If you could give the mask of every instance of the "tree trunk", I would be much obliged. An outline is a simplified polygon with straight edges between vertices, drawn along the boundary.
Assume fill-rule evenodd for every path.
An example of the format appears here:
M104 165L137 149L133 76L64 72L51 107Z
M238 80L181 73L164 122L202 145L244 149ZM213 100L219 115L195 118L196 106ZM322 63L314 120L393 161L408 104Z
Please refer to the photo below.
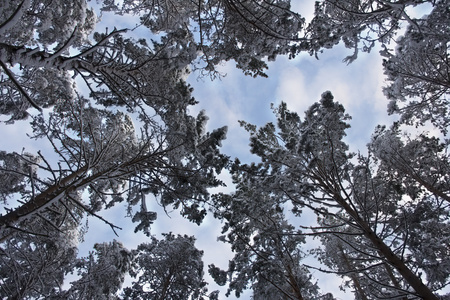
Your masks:
M113 30L100 41L88 49L77 55L71 57L67 57L60 55L63 49L59 50L55 53L50 53L37 49L39 48L33 49L22 46L15 46L3 43L0 43L0 60L4 63L8 63L12 66L19 64L28 67L43 67L64 70L74 70L79 69L87 71L91 73L97 73L106 72L107 74L118 73L124 75L128 72L123 72L123 68L116 68L110 64L96 64L82 59L82 57L87 55L95 51L112 37L126 31L127 30Z
M4 215L0 216L0 230L4 229L7 226L12 225L28 217L33 213L35 213L49 205L60 199L69 192L73 192L77 189L77 185L74 185L74 181L80 176L87 171L87 166L84 167L69 175L53 185L49 187L44 191L24 204Z
M292 269L290 265L288 265L287 268L288 278L289 284L291 287L296 298L296 299L300 300L304 300L304 299L299 288L292 271Z
M159 298L159 300L163 300L166 299L166 295L168 290L169 290L171 280L173 275L172 271L170 271L170 272L166 278L164 282L161 294Z
M365 236L372 242L372 244L386 260L391 265L395 268L415 291L419 296L426 300L440 300L426 285L425 286L419 277L411 271L405 263L397 256L371 228L368 223L361 218L345 200L340 194L334 192L333 195L336 201L356 222L363 231Z
M149 158L162 153L150 153L150 154L139 156L124 162L117 166L113 166L109 168L87 176L83 176L88 170L88 166L83 167L59 181L26 203L4 215L0 216L0 232L5 229L8 225L12 225L27 218L32 214L37 212L54 203L68 194L85 187L91 183L107 175L121 170L123 176L130 173L130 167L135 166L134 172L140 166L136 166ZM0 241L4 238L0 237Z
M434 194L435 196L440 197L450 203L450 196L446 194L442 191L438 189L431 184L422 179L421 177L416 174L412 173L409 175L426 189L430 192Z
M353 274L349 276L352 280L357 293L357 295L359 295L362 300L368 300L368 299L363 290L356 275L354 274ZM347 257L343 250L342 245L339 244L338 247L339 252L340 250L341 255L348 270L349 271L351 271L353 268L350 263L350 262Z

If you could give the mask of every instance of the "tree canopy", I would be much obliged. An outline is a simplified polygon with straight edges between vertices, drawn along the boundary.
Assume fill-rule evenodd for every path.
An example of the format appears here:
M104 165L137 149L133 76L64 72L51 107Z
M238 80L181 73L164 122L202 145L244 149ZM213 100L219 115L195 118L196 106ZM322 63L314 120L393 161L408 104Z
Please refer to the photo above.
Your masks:
M40 149L16 151L0 148L0 296L12 299L219 299L218 291L208 291L204 275L203 251L196 248L194 236L166 233L158 240L150 230L158 215L147 207L155 201L165 209L177 209L182 216L200 226L208 213L223 223L219 240L230 245L233 255L226 270L209 263L209 276L238 297L247 289L252 289L254 299L334 299L332 294L321 289L316 273L332 273L342 278L342 289L351 289L356 299L447 299L444 289L450 282L450 198L448 140L450 13L449 0L318 0L310 18L292 10L290 0L124 1L0 0L0 119L4 127L27 126L29 138L38 141ZM226 138L227 126L206 131L207 113L203 110L193 116L189 111L198 103L186 78L191 74L214 79L222 76L219 65L231 62L246 75L265 78L269 63L282 54L292 59L304 52L316 57L341 43L351 51L342 61L352 64L362 52L380 50L387 84L383 89L389 114L398 114L398 120L390 126L377 126L367 146L367 154L351 152L346 138L351 118L329 90L305 112L303 119L283 102L273 108L276 121L259 127L243 120L239 123L249 134L254 163L244 163L221 152L222 143ZM88 256L80 257L77 250L88 227L85 221L88 216L99 219L115 233L122 227L101 214L120 204L124 205L122 216L129 217L135 225L134 232L143 232L149 239L131 250L118 241L106 242L99 239ZM224 169L231 175L235 190L211 195L211 189L226 185L217 177ZM124 15L130 23L98 31L104 17L119 19ZM428 9L428 15L413 17L413 9ZM305 214L315 215L314 223L302 224ZM134 279L130 286L122 287L127 275ZM309 247L312 236L320 245Z
M246 251L258 252L261 234L266 232L266 224L274 224L279 228L270 228L270 233L285 241L281 245L300 251L304 242L300 237L311 236L319 237L323 245L312 251L328 268L320 271L335 273L348 278L357 296L362 299L373 299L415 296L425 299L440 299L433 293L446 285L448 281L448 206L446 188L439 183L447 177L447 173L432 171L433 175L422 175L428 166L441 165L440 159L446 145L426 146L426 142L414 140L404 145L399 137L380 130L374 137L367 156L352 154L343 140L350 116L346 114L343 106L334 100L331 92L324 92L320 101L310 107L303 120L295 113L288 110L285 103L274 109L277 119L277 125L270 123L260 128L245 122L241 124L250 132L251 152L261 157L261 163L248 165L236 161L231 170L238 190L233 194L219 196L217 206L225 208L217 213L224 221L223 232L228 234L224 240L231 243L236 255L228 271L232 279L233 272L247 272L238 268L241 254L254 268L258 266L258 259L248 261ZM305 210L317 216L317 225L299 225L301 230L285 229L286 223L272 215L267 222L264 216L272 210L282 213L282 207L290 207L293 214L300 219ZM411 170L415 177L404 175L400 168L413 168L423 159L428 160L424 171ZM430 152L426 154L405 153L419 143L418 151ZM262 278L245 277L256 285L261 284ZM314 299L309 296L294 295L291 299ZM261 251L263 259L267 252L273 255L278 252L274 250ZM423 179L432 177L434 183L425 183ZM294 250L283 249L282 254L287 255ZM263 206L265 198L270 199L268 207ZM398 141L381 140L388 136ZM283 272L281 265L277 265L276 270ZM247 222L250 213L256 214ZM232 280L229 288L235 288ZM392 158L391 154L395 153L397 159ZM421 279L422 271L427 275ZM428 256L428 250L434 254Z

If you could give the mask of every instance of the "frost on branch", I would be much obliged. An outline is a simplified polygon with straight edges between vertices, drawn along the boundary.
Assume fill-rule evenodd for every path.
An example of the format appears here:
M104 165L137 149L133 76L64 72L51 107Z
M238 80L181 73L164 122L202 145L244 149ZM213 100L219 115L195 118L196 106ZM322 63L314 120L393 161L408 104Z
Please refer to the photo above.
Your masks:
M125 299L203 299L204 295L211 299L217 299L216 293L214 292L208 296L206 287L207 283L203 280L203 264L202 259L203 251L198 250L195 246L195 238L186 235L182 236L169 233L163 235L165 239L159 240L152 236L150 242L141 244L133 253L135 257L132 269L130 273L133 278L138 280L133 282L131 287L126 287L123 293Z
M133 257L132 253L124 247L121 243L114 240L113 242L96 244L94 246L95 251L90 252L88 256L80 258L75 261L75 269L80 277L77 281L71 282L71 286L69 290L63 292L58 296L67 299L111 299L116 297L116 294L122 286L125 276L130 270Z
M448 283L449 274L441 268L434 267L439 261L444 267L448 264L447 234L448 220L447 157L445 144L440 144L439 139L424 135L405 143L395 130L390 132L380 128L369 146L369 156L357 155L348 152L348 145L343 141L350 117L346 114L343 106L334 100L331 92L324 92L320 100L307 110L303 120L294 112L289 111L284 103L275 109L278 124L269 123L259 128L253 125L240 122L250 133L251 151L260 157L260 163L242 164L237 160L230 168L237 191L228 195L219 194L213 198L218 208L214 212L224 223L222 241L229 243L236 254L228 268L229 292L235 290L238 295L251 281L255 296L263 289L263 296L270 292L264 273L275 255L277 263L286 262L270 270L271 285L277 287L278 294L283 290L274 274L283 274L293 288L293 278L308 276L307 269L340 275L343 279L343 287L350 286L358 298L367 299L418 296L438 300L438 291ZM304 235L318 237L322 245L312 251L325 266L303 265L299 262ZM301 224L304 210L317 215L317 224ZM439 218L441 231L432 233L427 225L436 224ZM292 218L299 217L290 223L284 217L284 210L290 210ZM432 243L433 254L420 246ZM421 207L427 207L433 212L427 217ZM300 224L299 230L294 225Z
M413 21L407 28L406 33L398 39L394 54L384 50L385 59L383 63L389 85L383 89L385 94L391 102L389 112L400 114L402 123L417 125L422 125L429 121L443 132L446 133L450 123L448 114L450 81L449 73L450 69L450 36L448 28L448 22L450 15L447 1L438 1L429 15Z

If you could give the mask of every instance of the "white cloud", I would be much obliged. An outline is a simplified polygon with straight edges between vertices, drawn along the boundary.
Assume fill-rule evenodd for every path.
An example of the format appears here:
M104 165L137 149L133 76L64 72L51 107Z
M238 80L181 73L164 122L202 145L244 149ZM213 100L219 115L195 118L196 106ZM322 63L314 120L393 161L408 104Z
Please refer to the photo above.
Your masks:
M311 100L314 92L309 89L306 82L305 75L300 68L293 67L288 67L281 71L279 78L279 83L276 92L277 102L283 101L287 103L289 109L297 112L301 115L312 104L314 100Z

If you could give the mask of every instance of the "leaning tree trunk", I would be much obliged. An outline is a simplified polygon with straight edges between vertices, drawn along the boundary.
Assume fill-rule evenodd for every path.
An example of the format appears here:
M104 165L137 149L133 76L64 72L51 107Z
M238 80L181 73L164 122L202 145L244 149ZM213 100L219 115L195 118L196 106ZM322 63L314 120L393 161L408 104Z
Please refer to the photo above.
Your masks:
M86 179L84 175L87 170L87 166L85 166L65 177L49 187L38 195L32 198L27 202L5 214L0 216L0 231L4 230L7 227L12 226L17 223L28 218L32 215L44 209L62 198L69 193L75 191L86 183Z
M383 256L387 263L393 266L410 286L414 289L417 295L426 300L440 300L405 263L402 259L397 256L392 250L372 229L368 222L361 218L357 211L353 207L341 194L344 189L340 176L336 171L329 173L320 169L320 164L318 170L310 169L309 177L325 192L332 197L337 204L353 219L362 231L364 236L370 241L375 249Z
M362 300L368 300L368 299L363 290L356 274L351 274L350 277L353 282L355 288L357 293L361 299ZM341 244L339 244L338 247L338 249L344 262L345 266L346 266L348 271L351 271L353 268L347 256L344 252Z
M414 272L410 270L403 260L398 257L386 243L373 231L368 223L361 218L358 214L340 194L334 192L333 195L335 200L353 219L357 223L364 233L364 236L370 240L372 244L386 260L391 265L395 268L415 291L417 295L427 300L440 300L422 281Z

